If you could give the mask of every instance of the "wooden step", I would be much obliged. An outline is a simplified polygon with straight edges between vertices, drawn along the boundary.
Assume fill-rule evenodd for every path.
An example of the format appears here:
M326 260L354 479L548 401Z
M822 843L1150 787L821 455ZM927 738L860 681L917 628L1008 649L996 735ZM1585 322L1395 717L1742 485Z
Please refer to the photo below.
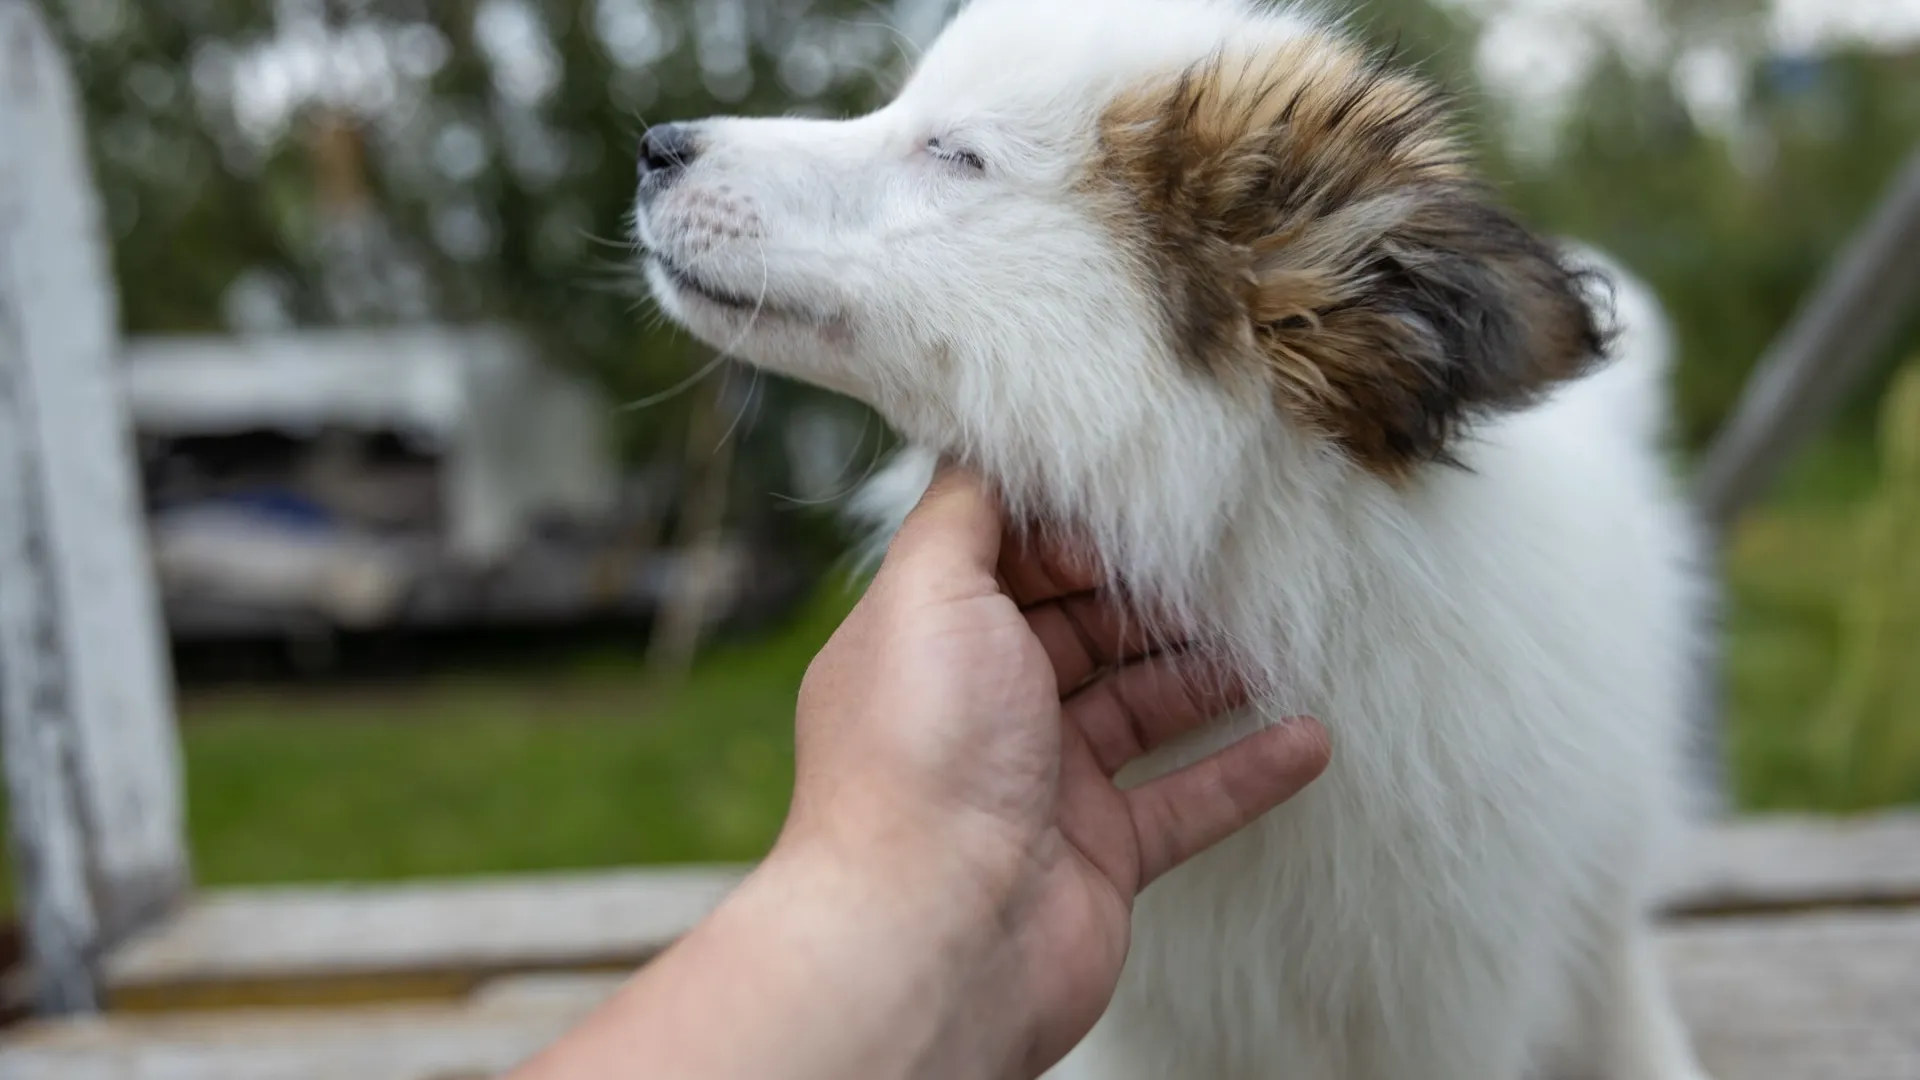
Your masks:
M462 1000L442 1003L115 1016L91 1022L30 1027L0 1043L0 1080L476 1080L496 1076L539 1050L611 993L620 976L550 975L495 979ZM1887 909L1695 919L1675 924L1663 933L1664 960L1702 1056L1715 1080L1916 1080L1920 1073L1920 910Z
M1841 906L1901 905L1920 902L1920 812L1900 811L1847 817L1772 815L1738 819L1701 830L1676 863L1678 874L1665 895L1669 912L1685 915L1766 912Z
M1671 928L1664 941L1666 966L1704 1064L1715 1080L1920 1080L1920 909L1882 909L1696 920Z
M27 1028L0 1042L0 1080L476 1080L504 1072L558 1036L612 989L612 977L568 976L567 992L542 994L484 989L464 1001L127 1015Z
M744 867L706 867L522 876L375 886L333 886L216 891L200 895L181 912L109 954L106 966L110 1005L118 1011L457 997L496 975L557 970L629 969L655 953L705 914L740 878ZM1765 818L1721 825L1702 833L1669 893L1669 910L1688 916L1920 902L1920 815L1904 814L1851 819Z
M415 998L453 998L500 974L561 970L629 970L658 952L711 910L742 876L742 868L703 867L445 880L400 885L293 887L210 892L193 900L183 911L110 953L105 966L110 1009L131 1011L278 1004L331 1004Z

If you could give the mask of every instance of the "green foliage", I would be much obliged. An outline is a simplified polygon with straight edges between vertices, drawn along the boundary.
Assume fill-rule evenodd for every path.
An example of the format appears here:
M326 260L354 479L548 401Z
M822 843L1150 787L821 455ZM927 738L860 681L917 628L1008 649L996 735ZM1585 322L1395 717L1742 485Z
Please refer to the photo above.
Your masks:
M1920 784L1920 362L1907 364L1886 395L1881 429L1883 458L1880 487L1861 509L1854 539L1858 554L1843 606L1837 677L1810 729L1810 746L1828 784L1827 795L1838 806L1872 806L1909 797Z
M85 91L100 179L112 216L127 329L140 332L219 329L242 298L271 293L297 323L388 318L511 319L535 333L553 360L594 374L621 400L660 392L706 361L704 351L660 325L637 296L624 237L635 139L646 123L717 112L850 111L872 102L905 56L869 0L783 0L731 5L692 0L290 0L277 23L271 6L237 0L44 0L66 37ZM1664 61L1602 59L1548 157L1517 155L1507 141L1503 108L1481 96L1474 65L1481 27L1457 7L1420 0L1379 0L1353 7L1350 25L1459 93L1486 166L1537 224L1600 243L1649 279L1674 312L1682 348L1681 411L1686 442L1696 446L1718 425L1764 346L1782 326L1920 133L1920 58L1859 52L1753 64L1744 118L1730 133L1701 128L1677 91L1671 59L1703 40L1758 58L1754 4L1741 0L1675 0L1661 7L1670 36ZM324 25L337 42L359 35L387 42L395 73L383 84L319 78L300 107L275 114L277 87L260 75L259 49L311 46ZM337 152L359 158L374 215L358 262L341 254L323 203L320 120L351 116L355 128ZM625 416L628 449L644 457L681 444L683 401ZM764 395L757 415L774 421L809 394L787 387ZM780 486L778 454L748 453L760 489ZM332 279L368 280L371 307L340 303ZM503 36L525 55L503 58Z
M43 0L73 59L90 120L96 174L110 212L125 328L134 334L221 330L262 316L307 325L433 319L460 322L507 319L533 334L550 361L592 374L620 401L649 396L677 384L709 357L654 316L640 296L626 231L633 186L633 143L649 123L721 112L848 111L872 100L874 81L896 63L900 45L883 26L826 41L828 28L870 24L864 0L797 0L740 7L742 25L712 26L720 5L688 0L296 0L275 6L242 0ZM623 443L638 458L680 448L686 401L621 415ZM788 388L758 395L759 412L776 416L807 393ZM785 483L778 470L759 475L759 491ZM373 77L347 70L356 56L376 68ZM747 460L774 469L779 457L757 452ZM342 70L313 72L330 55Z
M140 330L196 331L220 328L220 298L229 283L251 266L290 268L294 259L276 228L273 198L287 182L287 160L272 154L235 169L222 151L221 140L197 109L187 60L208 42L253 37L266 31L271 8L244 0L182 4L89 3L82 0L42 0L65 44L90 122L95 173L114 233L114 269L122 287L123 322Z
M1616 254L1657 289L1675 322L1682 358L1678 388L1682 437L1696 447L1720 425L1761 353L1827 269L1835 253L1867 216L1900 163L1920 139L1920 63L1913 57L1844 53L1804 66L1766 66L1751 92L1753 115L1731 138L1701 128L1685 108L1665 71L1639 75L1619 61L1603 66L1568 125L1556 156L1534 164L1509 163L1513 196L1538 222L1596 242ZM1881 384L1865 387L1841 422L1861 426ZM1920 322L1912 322L1896 349L1911 349L1920 339Z

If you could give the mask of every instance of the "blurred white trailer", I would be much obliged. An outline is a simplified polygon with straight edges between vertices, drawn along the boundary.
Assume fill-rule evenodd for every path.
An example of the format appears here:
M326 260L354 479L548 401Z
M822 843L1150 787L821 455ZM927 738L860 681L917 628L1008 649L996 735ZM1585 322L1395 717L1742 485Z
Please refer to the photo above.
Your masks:
M410 328L307 331L268 335L143 338L126 343L120 371L139 452L157 576L170 628L181 638L305 634L329 630L562 620L651 610L679 562L657 548L657 526L672 486L622 474L610 445L610 404L587 383L543 364L520 337L499 329ZM723 611L741 571L741 554L730 551L712 584Z

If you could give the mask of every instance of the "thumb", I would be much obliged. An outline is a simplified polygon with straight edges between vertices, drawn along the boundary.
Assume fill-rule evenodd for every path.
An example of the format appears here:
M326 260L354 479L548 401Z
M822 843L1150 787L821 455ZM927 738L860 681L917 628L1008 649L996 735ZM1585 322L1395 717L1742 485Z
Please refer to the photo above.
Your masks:
M889 567L905 563L920 566L944 579L949 573L964 579L976 576L992 584L1002 544L1003 526L1001 507L984 480L972 470L952 463L942 463L914 510L909 514L890 545L880 573L886 574Z

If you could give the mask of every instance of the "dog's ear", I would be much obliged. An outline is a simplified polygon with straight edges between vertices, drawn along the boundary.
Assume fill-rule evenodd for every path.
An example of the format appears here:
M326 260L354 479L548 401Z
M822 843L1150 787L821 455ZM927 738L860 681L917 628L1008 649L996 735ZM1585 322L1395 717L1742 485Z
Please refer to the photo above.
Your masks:
M1422 462L1448 461L1456 429L1473 414L1522 405L1602 357L1605 344L1578 273L1502 208L1469 173L1445 125L1446 101L1424 83L1363 57L1335 39L1310 36L1274 50L1217 57L1170 80L1124 96L1108 110L1101 129L1100 181L1121 194L1118 216L1147 256L1176 352L1216 374L1255 363L1287 413L1376 473L1398 477Z
M1604 355L1605 343L1579 277L1548 246L1466 181L1416 185L1372 196L1255 242L1244 299L1256 346L1284 408L1337 440L1357 460L1377 472L1396 475L1421 462L1449 461L1453 438L1462 421L1477 414L1525 406L1554 385L1581 374Z

